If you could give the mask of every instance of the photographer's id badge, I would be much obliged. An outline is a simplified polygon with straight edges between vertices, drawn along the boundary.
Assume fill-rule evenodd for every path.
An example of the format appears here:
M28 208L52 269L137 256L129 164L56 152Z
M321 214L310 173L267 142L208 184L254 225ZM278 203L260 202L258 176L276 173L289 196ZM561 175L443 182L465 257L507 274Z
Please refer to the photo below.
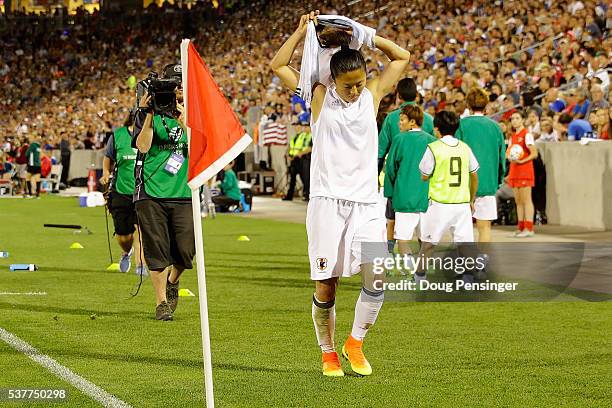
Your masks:
M170 174L175 175L178 173L182 166L185 160L183 156L176 153L172 153L165 166L165 170L170 173Z

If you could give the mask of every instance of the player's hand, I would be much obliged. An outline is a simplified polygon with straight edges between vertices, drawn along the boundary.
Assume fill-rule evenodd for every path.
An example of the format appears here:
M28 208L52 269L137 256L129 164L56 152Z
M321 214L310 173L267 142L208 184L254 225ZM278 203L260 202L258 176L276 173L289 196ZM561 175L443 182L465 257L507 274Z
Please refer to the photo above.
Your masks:
M144 108L148 107L149 102L151 97L150 96L147 91L141 98L140 102L139 107Z
M108 173L107 175L103 175L99 180L100 184L104 186L108 185L110 177L110 176Z
M306 34L308 25L310 21L314 21L315 25L319 23L317 21L317 17L319 14L319 10L314 10L316 11L312 11L308 14L302 15L300 19L299 25L296 31L297 32L303 37Z

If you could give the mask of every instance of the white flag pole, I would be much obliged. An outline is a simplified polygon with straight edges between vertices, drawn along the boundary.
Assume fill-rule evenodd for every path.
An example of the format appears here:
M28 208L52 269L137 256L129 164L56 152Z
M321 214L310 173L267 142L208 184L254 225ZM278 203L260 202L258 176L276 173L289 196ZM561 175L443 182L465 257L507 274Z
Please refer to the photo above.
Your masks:
M204 248L201 217L201 203L200 199L199 188L192 189L192 206L196 254L196 263L201 326L202 345L203 349L205 391L207 408L214 408L213 382L209 324L205 270ZM183 40L181 44L181 54L183 97L185 110L183 114L185 123L187 123L187 86L188 52L189 40ZM187 134L189 146L191 146L191 130L187 127Z
M209 324L207 298L205 271L204 249L201 216L201 206L199 190L192 190L192 201L194 225L194 230L196 250L196 259L197 273L198 291L200 310L201 329L204 365L204 373L206 400L206 408L214 408L213 382Z

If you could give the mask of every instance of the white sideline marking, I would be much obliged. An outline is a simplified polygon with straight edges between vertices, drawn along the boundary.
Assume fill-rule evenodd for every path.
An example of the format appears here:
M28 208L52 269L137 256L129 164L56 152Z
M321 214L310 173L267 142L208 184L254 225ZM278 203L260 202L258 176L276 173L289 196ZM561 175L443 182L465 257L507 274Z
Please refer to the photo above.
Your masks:
M71 384L82 392L106 407L113 408L132 408L129 404L117 398L86 379L73 372L69 369L48 356L43 354L35 348L29 344L13 334L0 327L0 339L16 350L24 354L31 359L45 368L57 377Z
M47 292L0 292L0 296L4 295L7 296L16 296L20 295L27 296L43 296L47 295Z

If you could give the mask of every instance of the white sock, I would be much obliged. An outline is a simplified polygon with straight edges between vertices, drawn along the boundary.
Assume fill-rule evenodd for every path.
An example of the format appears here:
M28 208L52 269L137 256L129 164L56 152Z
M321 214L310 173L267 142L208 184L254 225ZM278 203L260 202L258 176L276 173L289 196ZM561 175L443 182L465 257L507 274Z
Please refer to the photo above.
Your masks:
M384 292L373 292L367 291L363 287L356 303L355 310L355 317L351 333L352 337L358 340L363 340L368 330L375 322L384 300Z
M325 302L320 302L313 294L312 312L312 316L318 343L324 353L335 351L334 339L335 323L335 301Z

